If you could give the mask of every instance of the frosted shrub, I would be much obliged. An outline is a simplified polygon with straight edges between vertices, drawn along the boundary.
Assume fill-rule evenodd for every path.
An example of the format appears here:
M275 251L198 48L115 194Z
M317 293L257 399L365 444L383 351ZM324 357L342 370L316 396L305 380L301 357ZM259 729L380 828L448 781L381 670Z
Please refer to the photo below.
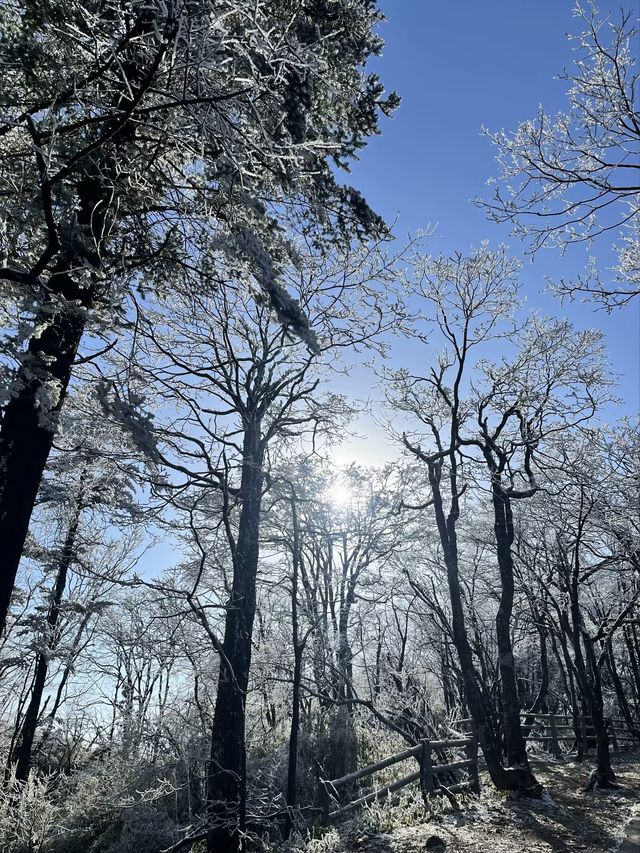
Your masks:
M64 782L57 794L62 803L59 814L60 823L64 826L51 847L51 853L124 853L129 850L138 853L156 853L160 848L168 846L177 839L178 826L175 817L175 787L163 777L163 772L128 764L114 755L110 764L94 764Z
M32 772L26 782L16 781L13 772L4 787L0 787L0 849L5 853L39 853L50 849L49 845L57 830L58 807L52 802L49 793L51 779L47 777L38 777Z
M418 786L414 786L410 789L404 790L390 798L385 797L364 807L362 813L358 818L358 824L370 832L381 833L392 832L399 827L414 826L421 823L425 820L425 806Z
M375 725L368 725L365 720L357 726L358 744L358 766L364 766L375 762L406 749L410 744L396 733Z
M338 828L332 827L324 830L316 837L311 837L305 833L294 832L288 843L277 842L265 848L265 853L345 853L344 839Z
M124 810L119 814L118 837L105 844L101 843L96 849L108 853L130 853L134 851L138 853L156 853L160 849L168 847L178 839L176 823L171 820L166 811L162 811L158 802L146 802Z

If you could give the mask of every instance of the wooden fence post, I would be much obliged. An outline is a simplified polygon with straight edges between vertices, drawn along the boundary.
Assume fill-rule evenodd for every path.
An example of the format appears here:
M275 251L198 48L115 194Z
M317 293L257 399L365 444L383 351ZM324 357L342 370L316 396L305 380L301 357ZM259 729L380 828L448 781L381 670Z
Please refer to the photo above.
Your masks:
M615 730L615 726L613 718L609 718L610 728L610 732L614 751L617 753L619 750L617 736L617 734Z
M581 736L583 752L585 755L588 751L588 744L586 731L587 729L586 722L586 718L584 714L581 717Z
M478 772L478 739L474 730L472 733L472 742L465 747L466 758L472 762L468 770L470 791L478 795L480 794L480 788Z
M554 757L558 758L561 756L561 752L558 739L558 735L555 714L550 712L549 719L549 724L551 737L550 738L551 752Z
M422 749L420 755L420 781L421 791L426 806L428 802L428 796L433 793L434 789L433 766L431 752L431 742L427 739L423 739L421 742Z

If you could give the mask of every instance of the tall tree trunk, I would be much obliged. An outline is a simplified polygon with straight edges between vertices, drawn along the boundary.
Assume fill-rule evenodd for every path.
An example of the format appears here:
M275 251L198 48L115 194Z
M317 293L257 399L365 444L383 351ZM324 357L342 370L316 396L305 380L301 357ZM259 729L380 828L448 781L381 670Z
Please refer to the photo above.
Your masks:
M596 753L597 761L596 769L592 782L605 787L616 780L611 764L609 750L609 741L604 716L600 677L591 640L583 629L578 594L578 565L572 571L570 598L571 623L565 622L565 630L569 635L572 644L574 669L577 683L583 702L589 711L596 735L597 747ZM581 743L582 751L587 745ZM583 642L587 660L583 653Z
M292 580L291 599L292 641L294 656L294 663L292 687L292 711L289 744L286 795L287 812L285 818L283 829L284 841L289 838L293 824L293 810L296 805L297 785L298 748L300 721L300 703L303 657L307 637L300 638L298 611L298 589L301 552L300 532L297 512L295 487L291 486L291 502L293 535L292 552Z
M546 703L548 691L549 683L548 652L547 647L547 632L545 627L541 620L541 616L536 606L532 602L532 615L535 622L539 638L540 656L540 682L537 694L523 721L523 737L528 737L532 726L535 720L535 715L541 712Z
M33 744L45 685L48 671L50 654L55 645L55 633L60 613L60 608L69 570L73 560L76 539L82 508L82 498L80 494L76 502L63 547L58 565L56 582L46 621L46 633L44 647L38 654L36 662L35 675L30 698L22 724L19 739L13 754L13 759L16 763L16 780L26 781L30 770Z
M503 767L501 751L489 722L484 700L480 690L466 627L459 576L456 525L459 513L457 502L457 482L455 472L455 461L452 459L452 509L445 516L440 485L440 466L431 462L428 469L433 498L433 506L444 556L452 613L453 641L457 651L466 699L491 780L497 788L504 790L533 789L538 784L528 769L507 770Z
M35 675L35 668L32 672L30 668L25 675L21 688L19 691L14 687L14 691L17 695L15 721L7 751L7 758L4 770L4 778L6 782L10 778L14 765L13 756L16 745L21 732L23 715L23 710L27 705L32 692Z
M448 642L446 636L441 645L440 654L441 677L446 713L448 717L456 705L455 691L453 685L455 682L455 675L453 669L453 660L450 654Z
M343 531L340 535L342 548L340 589L337 598L337 618L334 623L337 639L334 674L335 678L335 686L334 695L341 704L336 708L332 708L329 714L330 721L327 746L328 750L324 762L324 770L330 778L338 778L353 772L357 767L357 736L354 722L353 683L353 655L349 634L349 622L351 610L355 600L355 585L354 576L348 574L353 568L350 564L347 545L347 533ZM347 786L344 791L345 797L355 791L355 787Z
M583 638L588 664L592 687L587 696L590 706L592 721L596 736L596 755L597 759L596 778L599 785L606 787L609 783L614 782L616 777L611 765L609 734L604 716L604 703L603 699L601 673L597 662L592 639L583 634Z
M242 506L239 520L238 535L233 557L233 579L231 595L227 606L216 701L212 731L207 796L210 827L207 838L207 853L235 853L244 849L244 832L246 824L246 761L245 728L246 697L251 659L253 626L256 602L256 579L259 549L259 532L263 477L262 467L263 455L259 423L252 422L245 429L241 483Z
M51 293L35 320L36 325L45 326L39 338L32 338L15 382L16 390L6 407L0 428L0 609L0 633L4 630L18 568L38 490L54 438L56 418L62 406L71 375L72 367L85 326L85 314L73 303L76 299L84 309L90 307L92 295L91 288L79 288L67 271L70 261L65 257L47 283ZM48 411L41 409L40 399L48 399L51 390L59 395Z
M496 633L498 648L502 704L503 728L507 758L510 765L529 766L526 749L526 741L522 734L520 718L520 705L518 696L514 657L511 639L511 621L514 598L514 569L511 548L513 540L513 520L510 500L495 475L492 484L492 497L494 512L494 526L501 585L501 593L496 620Z
M293 824L293 810L296 806L297 792L298 747L300 723L300 700L304 644L297 643L294 647L294 664L292 688L292 712L288 752L287 784L286 797L287 812L284 820L283 836L285 840L289 838Z

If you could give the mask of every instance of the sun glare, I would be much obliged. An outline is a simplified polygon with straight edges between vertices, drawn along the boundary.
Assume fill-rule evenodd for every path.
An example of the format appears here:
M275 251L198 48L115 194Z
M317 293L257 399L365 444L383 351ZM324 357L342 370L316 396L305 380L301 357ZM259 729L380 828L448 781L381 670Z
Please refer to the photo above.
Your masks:
M348 486L338 481L333 484L328 490L328 496L329 500L334 507L342 509L353 503L354 499L354 493Z

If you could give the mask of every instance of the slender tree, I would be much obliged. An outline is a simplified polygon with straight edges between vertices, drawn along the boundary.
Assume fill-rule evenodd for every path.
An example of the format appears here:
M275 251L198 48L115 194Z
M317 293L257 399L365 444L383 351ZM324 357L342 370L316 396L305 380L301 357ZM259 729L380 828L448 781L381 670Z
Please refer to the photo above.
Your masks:
M457 527L461 512L461 500L468 486L460 455L470 411L468 403L463 397L467 375L474 365L468 363L478 345L503 337L516 296L515 276L519 267L503 251L493 252L484 247L468 258L457 254L452 260L426 258L419 262L410 286L416 297L424 301L435 314L433 321L448 348L440 356L438 365L422 375L414 375L405 369L391 374L391 401L393 406L417 419L424 429L423 433L401 435L405 448L427 467L430 496L422 506L434 513L445 565L452 613L453 640L457 651L467 701L492 780L500 788L534 788L537 784L524 758L522 770L506 771L502 764L500 749L489 723L489 715L474 662L461 593L460 556ZM507 603L512 592L507 584L502 597ZM504 606L502 616L509 620L509 608ZM430 449L423 445L427 441L434 446Z

